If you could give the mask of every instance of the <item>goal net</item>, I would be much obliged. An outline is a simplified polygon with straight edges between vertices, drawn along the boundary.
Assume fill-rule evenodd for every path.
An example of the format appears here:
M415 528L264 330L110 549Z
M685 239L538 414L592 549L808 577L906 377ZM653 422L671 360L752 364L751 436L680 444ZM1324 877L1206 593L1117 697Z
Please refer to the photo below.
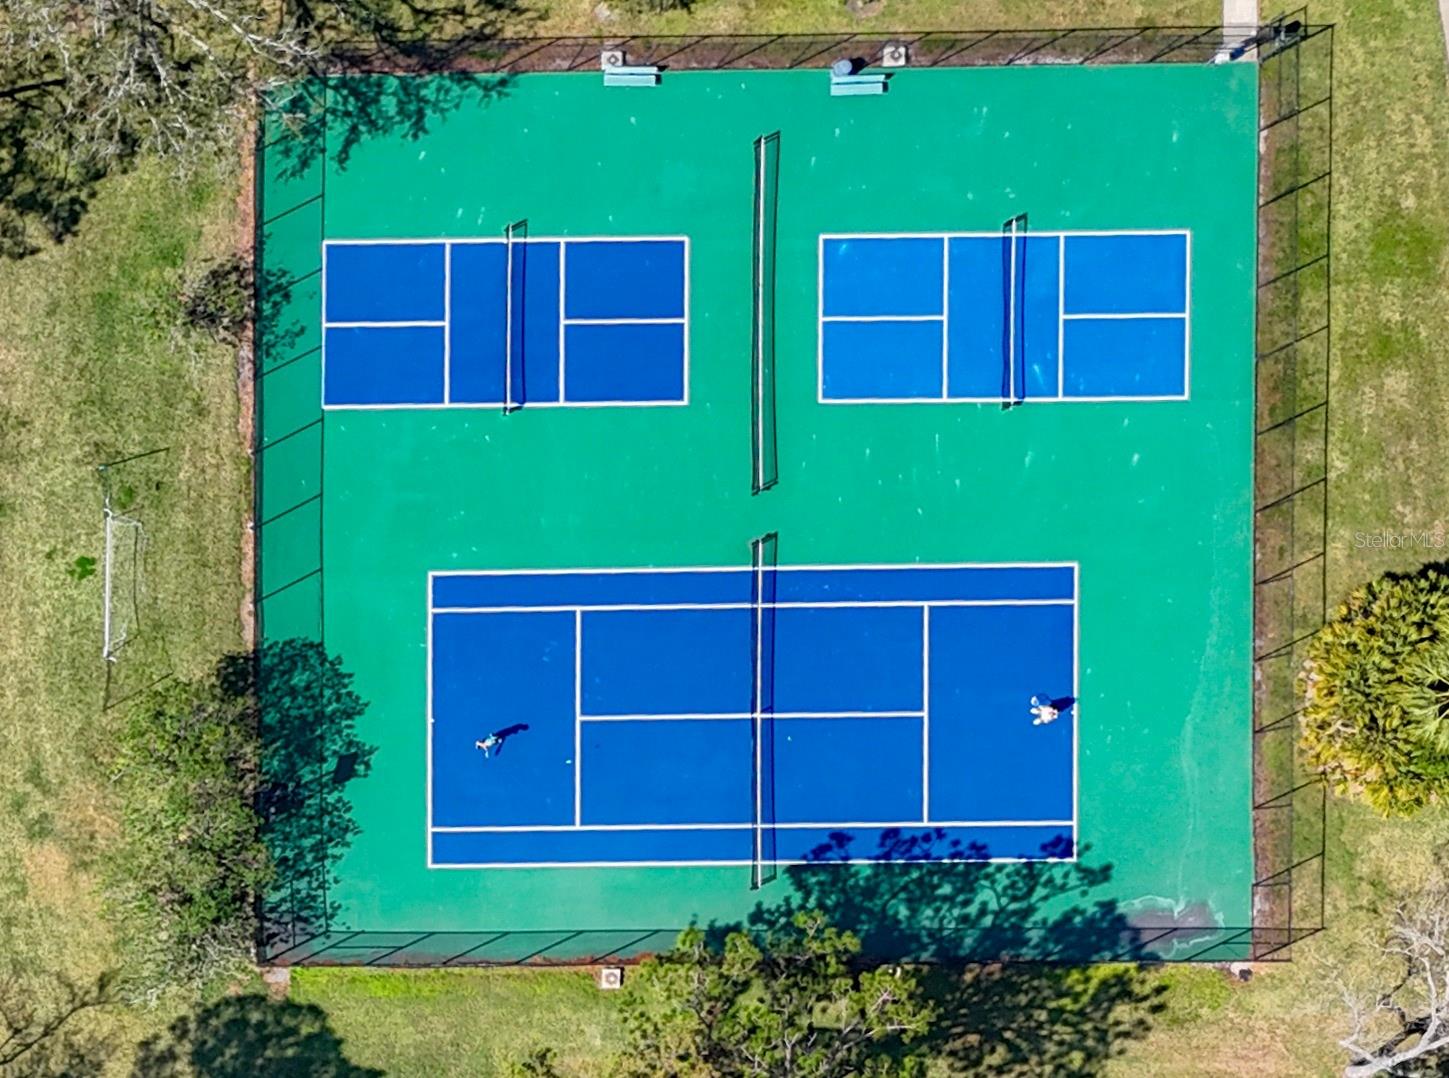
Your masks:
M142 569L144 557L145 533L140 521L114 510L108 493L103 505L104 525L103 580L103 658L114 663L122 648L138 629L144 578Z

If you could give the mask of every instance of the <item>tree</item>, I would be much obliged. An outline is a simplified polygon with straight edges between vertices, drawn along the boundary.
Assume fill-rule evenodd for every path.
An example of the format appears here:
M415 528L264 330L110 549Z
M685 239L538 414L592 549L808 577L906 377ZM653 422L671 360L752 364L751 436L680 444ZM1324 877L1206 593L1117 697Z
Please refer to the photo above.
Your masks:
M351 689L351 675L315 640L270 641L254 652L225 656L210 677L194 682L171 681L136 701L117 740L111 772L120 803L122 836L107 864L107 907L124 948L130 994L153 997L168 985L200 986L250 965L254 943L324 931L335 909L329 899L336 865L356 831L345 789L352 779L366 774L374 750L357 737L354 726L368 705Z
M1378 946L1382 960L1374 971L1388 987L1357 987L1340 978L1340 986L1349 1009L1351 1032L1339 1042L1351 1058L1344 1072L1346 1078L1370 1078L1375 1075L1413 1076L1442 1074L1449 1061L1449 875L1446 871L1445 850L1440 850L1434 873L1420 890L1397 903L1388 937Z
M168 682L133 705L118 739L110 773L120 801L121 838L106 867L106 899L126 955L131 994L152 997L171 984L198 985L247 965L255 932L254 902L271 877L271 866L253 804L259 785L259 747L253 710L247 697L229 693L210 679L198 683Z
M769 1076L773 1078L835 1078L857 1075L885 1078L923 1073L922 1061L909 1048L928 1029L935 1012L923 999L914 973L901 968L860 969L855 962L861 946L855 936L832 927L818 911L804 911L761 938L735 930L716 948L698 926L684 930L673 950L642 963L626 989L623 1014L628 1046L620 1066L623 1075L633 1076Z
M1442 565L1430 565L1411 575L1390 574L1354 590L1310 643L1299 683L1303 698L1302 735L1308 763L1325 776L1337 792L1358 797L1385 814L1408 814L1449 793L1449 576Z
M512 0L104 0L76 4L52 0L7 0L0 24L0 252L16 258L38 250L37 232L59 241L77 228L100 181L148 155L164 157L184 172L234 158L239 137L268 93L281 85L323 76L380 54L391 68L417 69L440 51L430 41L446 35L449 45L442 57L477 47L520 16ZM415 136L426 132L434 102L424 89L380 104L364 86L356 97L342 84L336 117L342 122L344 143L359 131L404 130ZM493 82L463 75L450 81L446 93L457 96Z

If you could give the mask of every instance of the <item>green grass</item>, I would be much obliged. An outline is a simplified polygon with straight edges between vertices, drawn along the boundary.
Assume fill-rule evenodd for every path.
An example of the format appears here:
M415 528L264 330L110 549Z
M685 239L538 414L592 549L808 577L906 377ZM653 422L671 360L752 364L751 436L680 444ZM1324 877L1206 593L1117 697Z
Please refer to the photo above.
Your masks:
M94 874L112 827L95 759L108 727L100 715L99 580L72 581L64 567L101 551L95 462L118 450L173 445L185 508L165 539L168 572L152 574L166 599L175 666L194 672L237 644L245 465L237 435L234 358L219 348L189 359L169 348L169 283L185 259L226 248L234 221L234 192L224 185L178 186L147 169L108 184L74 241L19 264L0 264L6 313L0 348L0 706L7 750L0 754L0 951L34 966L83 974L111 962L110 939L99 921ZM1441 359L1449 330L1449 97L1435 5L1419 0L1332 1L1313 5L1314 19L1337 20L1333 477L1329 547L1332 597L1383 569L1416 565L1434 551L1358 549L1356 530L1449 528L1449 473L1440 462L1449 431L1449 368ZM1167 1009L1110 1069L1124 1075L1318 1075L1337 1070L1341 1009L1322 967L1354 958L1357 939L1379 926L1386 894L1413 881L1435 842L1449 840L1449 813L1437 810L1409 823L1385 823L1356 808L1334 806L1329 832L1330 932L1297 949L1295 964L1264 970L1245 986L1203 969L1161 971ZM610 1001L574 971L408 974L308 969L296 974L294 997L323 1007L349 1058L399 1074L496 1073L503 1062L545 1039L561 1048L569 1074L598 1073L591 1051L616 1035ZM684 31L1095 23L1212 21L1217 3L1127 2L1104 8L1072 2L889 0L882 15L860 21L832 2L705 0L691 16L669 15L659 28ZM123 1046L114 1071L128 1070L126 1047L164 1024L165 1012L116 1012L99 1020ZM593 0L567 0L542 24L548 31L594 31Z
M65 570L79 557L101 558L103 542L97 463L124 454L167 445L171 472L162 491L152 493L159 527L153 536L146 585L165 610L170 666L179 672L197 672L240 644L240 543L246 506L246 459L238 429L235 354L218 347L172 348L174 283L187 258L224 250L230 241L236 187L214 181L175 184L150 167L106 185L78 237L23 262L0 264L6 323L0 346L0 603L0 707L7 745L0 758L0 950L27 965L85 976L115 962L96 894L96 871L113 828L101 761L115 713L102 714L101 574L77 580Z
M294 971L290 998L297 1003L314 1003L327 1011L350 1059L398 1076L505 1075L509 1065L537 1047L552 1046L566 1075L597 1074L600 1060L619 1040L614 998L596 989L589 972L574 970L450 970L419 972L308 969Z
M1080 0L886 0L878 5L863 5L861 9L875 14L853 15L842 0L702 0L683 10L641 20L628 14L627 0L560 0L547 7L547 15L532 31L543 34L590 34L634 31L660 33L806 33L824 31L871 31L1040 27L1171 25L1214 25L1221 19L1221 5L1213 0L1113 0L1091 4Z

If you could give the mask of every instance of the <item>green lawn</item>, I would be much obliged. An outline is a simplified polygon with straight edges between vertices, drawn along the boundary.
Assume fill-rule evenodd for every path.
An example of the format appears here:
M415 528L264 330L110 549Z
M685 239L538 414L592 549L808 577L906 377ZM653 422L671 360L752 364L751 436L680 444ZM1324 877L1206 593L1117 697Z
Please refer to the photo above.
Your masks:
M223 252L234 244L237 199L234 181L176 184L145 168L107 184L75 240L21 263L0 265L6 317L0 340L0 691L6 750L0 758L0 951L30 965L84 975L111 962L111 943L98 918L94 873L113 829L100 767L111 719L100 712L99 578L75 581L64 571L77 557L101 554L97 461L119 453L169 445L176 466L148 579L166 613L172 666L197 673L240 642L241 556L248 465L237 430L235 357L222 347L179 353L170 345L175 278L187 261ZM1449 333L1449 108L1442 39L1433 5L1425 0L1335 1L1313 5L1315 19L1336 21L1335 326L1330 567L1332 596L1384 568L1416 565L1433 551L1360 548L1356 532L1445 530L1449 476L1439 460L1449 433L1449 371L1439 357ZM1295 964L1264 970L1248 985L1228 984L1216 970L1175 969L1147 975L1165 987L1165 1009L1108 1070L1126 1075L1323 1074L1341 1063L1334 1043L1342 1012L1320 964L1354 952L1354 940L1382 922L1379 907L1391 887L1412 881L1433 843L1449 838L1449 812L1437 811L1409 824L1384 824L1355 809L1335 807L1330 823L1330 932L1298 950ZM556 1044L570 1073L597 1074L595 1050L617 1034L609 1003L580 973L548 971L412 974L309 970L295 976L293 1001L319 1006L350 1060L398 1074L497 1073L505 1061L541 1042ZM659 20L659 29L686 31L1097 23L1210 22L1217 4L1142 0L1093 6L1071 2L902 0L861 21L828 0L722 0ZM130 1046L169 1022L175 1009L112 1012L94 1020L118 1040L117 1073L128 1071ZM595 27L593 0L557 4L543 28L563 32Z
M236 356L222 347L172 348L176 282L186 260L226 252L232 243L235 188L228 183L175 184L146 167L106 186L77 238L20 263L0 263L0 289L7 311L0 341L0 662L0 702L6 750L0 756L0 952L22 964L86 976L112 963L111 944L99 916L95 869L114 830L101 761L117 712L101 713L105 676L101 655L101 576L75 579L65 571L79 558L100 558L103 544L97 463L130 453L167 446L171 475L150 500L166 527L153 534L146 584L168 619L169 666L181 673L201 670L240 644L241 558L248 468L238 421ZM145 1029L156 1017L134 1019L115 1012L101 1022Z
M290 1000L319 1005L331 1016L350 1060L386 1070L389 1075L506 1075L508 1065L538 1047L553 1046L562 1069L571 1074L596 1074L600 1059L618 1042L614 998L598 991L588 971L507 969L487 971L448 970L417 972L306 969L294 971Z

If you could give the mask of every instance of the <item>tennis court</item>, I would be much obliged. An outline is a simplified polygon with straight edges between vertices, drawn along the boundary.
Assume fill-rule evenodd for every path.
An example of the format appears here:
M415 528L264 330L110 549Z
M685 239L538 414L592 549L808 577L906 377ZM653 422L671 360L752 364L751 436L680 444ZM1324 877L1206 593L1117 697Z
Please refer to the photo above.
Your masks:
M1258 86L1250 64L902 68L881 93L835 96L829 70L674 70L612 86L594 69L519 73L502 93L470 99L445 79L425 130L380 130L349 141L336 86L320 87L317 125L348 152L298 172L282 151L298 126L275 122L262 161L257 590L262 639L322 641L368 706L356 732L375 752L346 789L352 814L326 904L332 934L564 934L552 957L583 956L590 933L632 940L692 923L730 924L907 859L924 873L915 895L983 871L1034 902L1033 924L1099 900L1142 920L1252 923L1252 474ZM1089 871L1092 893L1043 893L1042 880ZM381 77L364 85L385 104L400 83Z
M796 863L846 831L869 853L888 829L932 829L961 856L979 860L1034 858L1071 848L1075 802L1075 566L791 567L649 571L450 573L431 579L431 863L439 866ZM1033 726L1026 713L1034 694L1059 701L1063 714L1050 725ZM499 731L502 743L485 757L476 742Z

